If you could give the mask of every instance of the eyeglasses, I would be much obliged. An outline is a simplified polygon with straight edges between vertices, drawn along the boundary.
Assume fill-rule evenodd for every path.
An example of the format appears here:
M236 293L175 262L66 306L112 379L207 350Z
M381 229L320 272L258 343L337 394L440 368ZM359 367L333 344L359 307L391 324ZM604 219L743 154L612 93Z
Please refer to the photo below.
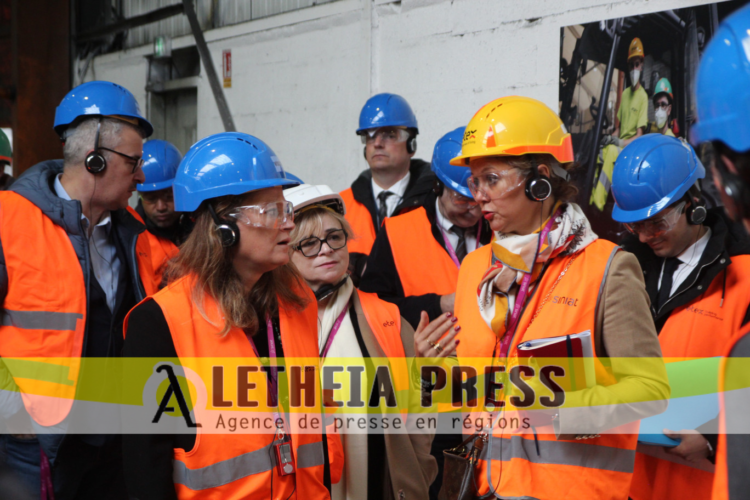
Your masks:
M473 176L468 179L468 187L476 200L478 194L482 193L485 197L494 198L508 192L521 184L518 169L510 169L497 172L491 172L477 176Z
M658 102L654 104L654 109L667 109L670 104L667 102Z
M131 173L133 174L140 169L145 161L141 157L136 157L128 155L112 149L99 146L99 142L100 132L102 120L100 118L97 124L97 129L95 139L94 150L96 151L103 150L111 152L121 156L133 162L134 164L133 168Z
M347 240L347 235L344 229L331 230L323 239L312 236L301 240L293 249L301 252L306 257L314 257L320 254L323 243L327 244L331 250L337 250L346 246Z
M262 205L255 205L241 206L237 207L231 212L228 215L249 226L260 227L275 229L288 221L294 221L294 207L292 203L287 200L282 202L273 202Z
M374 142L379 136L385 143L389 143L391 144L401 142L405 142L409 136L409 132L405 129L389 127L385 127L383 128L377 128L364 131L361 135L361 139L363 144Z
M112 149L99 146L97 149L102 150L108 151L114 153L131 161L134 165L132 171L133 174L141 168L144 162L143 157L136 157L128 155Z
M632 223L624 223L625 228L636 236L642 234L648 237L653 238L658 237L674 229L679 219L683 212L686 202L682 201L667 213L657 219L653 219Z
M457 192L449 188L448 187L448 191L451 198L452 203L457 206L463 208L473 208L478 206L478 202L471 198L464 196Z

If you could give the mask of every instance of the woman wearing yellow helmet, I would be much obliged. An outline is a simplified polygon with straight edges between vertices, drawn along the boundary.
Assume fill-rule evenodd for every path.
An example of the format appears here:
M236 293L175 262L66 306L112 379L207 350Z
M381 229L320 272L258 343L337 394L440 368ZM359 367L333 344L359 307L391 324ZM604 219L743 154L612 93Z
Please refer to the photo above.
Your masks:
M459 274L455 311L465 335L457 349L460 364L473 362L470 358L483 358L482 364L510 373L510 381L486 393L470 415L483 418L467 432L481 432L484 443L476 471L480 495L491 493L498 497L627 499L633 467L639 418L661 411L670 393L638 261L612 244L597 237L579 206L571 202L577 191L567 177L573 158L571 138L554 112L537 100L521 97L507 97L493 101L479 110L466 128L461 154L450 163L471 168L469 185L494 233L493 243L467 255ZM528 351L536 345L560 346L567 365L580 367L574 377L556 379L560 385L551 384L548 374L562 375L542 359L526 363L524 356L550 356L549 351Z

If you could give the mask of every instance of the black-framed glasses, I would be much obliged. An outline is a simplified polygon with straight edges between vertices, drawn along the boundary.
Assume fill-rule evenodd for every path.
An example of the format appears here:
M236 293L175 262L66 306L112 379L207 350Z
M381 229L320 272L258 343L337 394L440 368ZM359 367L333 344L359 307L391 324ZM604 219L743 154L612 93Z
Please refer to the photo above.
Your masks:
M657 102L655 103L654 104L654 109L666 109L668 108L670 104L667 102Z
M140 168L141 168L144 162L143 157L137 157L131 156L109 148L99 146L99 141L101 124L102 120L100 119L97 125L97 130L96 132L94 150L96 151L103 150L111 152L116 154L129 160L133 162L134 164L132 171L133 175Z
M347 235L345 229L337 229L328 233L324 239L313 236L301 240L293 249L301 252L306 257L314 257L318 255L322 248L322 244L325 243L333 250L337 250L346 246L347 240Z

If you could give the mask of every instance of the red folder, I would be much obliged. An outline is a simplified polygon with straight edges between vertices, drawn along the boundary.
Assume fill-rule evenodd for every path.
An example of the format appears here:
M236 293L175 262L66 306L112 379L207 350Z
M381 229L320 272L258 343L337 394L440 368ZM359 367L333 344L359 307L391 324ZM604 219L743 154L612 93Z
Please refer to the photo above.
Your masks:
M535 366L537 370L544 366L554 365L562 367L565 371L565 377L556 377L555 381L567 391L574 391L592 387L596 384L591 332L587 331L575 334L527 341L519 343L518 350L519 363Z

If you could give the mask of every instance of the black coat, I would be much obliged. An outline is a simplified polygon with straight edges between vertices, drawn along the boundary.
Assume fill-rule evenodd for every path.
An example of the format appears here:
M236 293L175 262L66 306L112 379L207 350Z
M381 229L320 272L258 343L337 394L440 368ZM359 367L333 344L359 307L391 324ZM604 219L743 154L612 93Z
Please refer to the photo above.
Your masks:
M369 257L366 268L359 287L364 292L375 293L383 300L396 304L399 308L400 314L416 329L420 319L421 311L426 311L431 321L438 317L442 312L440 305L440 295L430 293L425 295L405 297L403 286L396 267L390 242L386 231L382 230L378 234ZM444 250L445 242L437 222L435 207L437 195L431 191L425 199L423 205L431 226L432 235ZM480 219L481 229L480 242L485 245L491 241L492 233L488 224L484 219Z
M656 311L652 304L652 312L658 334L664 326L672 311L697 299L721 272L731 264L731 257L738 255L750 255L750 239L742 226L729 220L721 208L709 209L705 224L712 230L711 236L697 267L683 282L672 297ZM636 236L628 235L621 243L622 248L636 255L643 271L647 292L653 305L658 294L658 284L664 259L655 255L648 245L640 242ZM743 321L743 326L750 318L750 306Z
M429 163L419 159L412 159L410 166L410 179L402 199L392 214L394 216L420 206L431 192L436 181L436 177L432 172ZM365 206L371 215L373 227L378 228L377 211L377 206L372 189L372 172L368 169L361 173L351 186L354 199ZM355 286L357 284L367 261L367 255L356 253L351 253L349 266Z

